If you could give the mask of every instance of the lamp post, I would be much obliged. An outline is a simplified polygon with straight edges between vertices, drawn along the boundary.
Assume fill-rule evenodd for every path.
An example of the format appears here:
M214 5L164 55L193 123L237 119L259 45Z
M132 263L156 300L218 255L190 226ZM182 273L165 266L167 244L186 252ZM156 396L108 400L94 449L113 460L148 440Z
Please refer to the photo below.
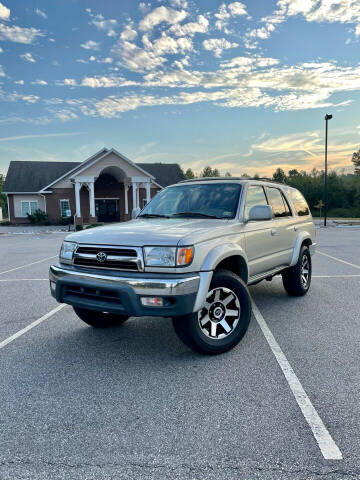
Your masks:
M330 114L326 114L325 117L326 126L325 131L325 164L324 185L324 225L326 228L327 222L327 212L328 202L327 183L327 177L328 165L327 160L328 138L328 121L332 119L333 116Z

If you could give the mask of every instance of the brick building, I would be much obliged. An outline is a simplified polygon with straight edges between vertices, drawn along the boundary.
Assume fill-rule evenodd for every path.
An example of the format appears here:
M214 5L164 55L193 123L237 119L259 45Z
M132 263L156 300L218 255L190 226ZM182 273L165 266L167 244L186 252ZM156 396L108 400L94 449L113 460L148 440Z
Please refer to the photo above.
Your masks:
M76 218L76 223L109 222L124 221L130 219L133 208L142 207L162 188L184 179L182 171L178 164L136 164L113 149L105 148L81 163L67 162L50 162L14 161L10 163L3 190L7 195L9 218L11 224L28 223L27 213L32 213L38 209L46 212L50 221L55 222L66 215L69 210Z

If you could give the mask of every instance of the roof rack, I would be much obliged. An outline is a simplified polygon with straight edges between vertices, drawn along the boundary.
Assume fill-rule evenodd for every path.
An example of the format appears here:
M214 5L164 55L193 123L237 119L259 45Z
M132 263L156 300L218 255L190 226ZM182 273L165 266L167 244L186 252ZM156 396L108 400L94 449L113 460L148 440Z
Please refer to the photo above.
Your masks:
M281 184L282 185L284 185L284 182L282 182L276 181L266 177L202 177L198 178L190 179L180 181L179 183L195 182L202 181L216 181L223 180L221 181L241 180L262 181Z

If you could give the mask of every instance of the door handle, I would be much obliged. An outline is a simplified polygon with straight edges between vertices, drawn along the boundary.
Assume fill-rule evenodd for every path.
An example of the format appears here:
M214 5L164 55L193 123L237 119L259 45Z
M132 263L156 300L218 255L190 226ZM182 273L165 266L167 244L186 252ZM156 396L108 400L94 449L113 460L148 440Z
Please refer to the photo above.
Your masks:
M277 235L277 230L273 229L271 229L271 235L273 236Z

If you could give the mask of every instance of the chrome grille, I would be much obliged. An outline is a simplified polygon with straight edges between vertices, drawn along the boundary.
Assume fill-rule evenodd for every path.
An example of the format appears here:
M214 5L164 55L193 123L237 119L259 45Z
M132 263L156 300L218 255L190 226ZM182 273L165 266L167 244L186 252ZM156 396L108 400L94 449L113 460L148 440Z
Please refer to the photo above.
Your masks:
M98 245L79 245L74 254L74 265L86 267L118 270L143 271L142 250L136 247L131 248L123 247Z

